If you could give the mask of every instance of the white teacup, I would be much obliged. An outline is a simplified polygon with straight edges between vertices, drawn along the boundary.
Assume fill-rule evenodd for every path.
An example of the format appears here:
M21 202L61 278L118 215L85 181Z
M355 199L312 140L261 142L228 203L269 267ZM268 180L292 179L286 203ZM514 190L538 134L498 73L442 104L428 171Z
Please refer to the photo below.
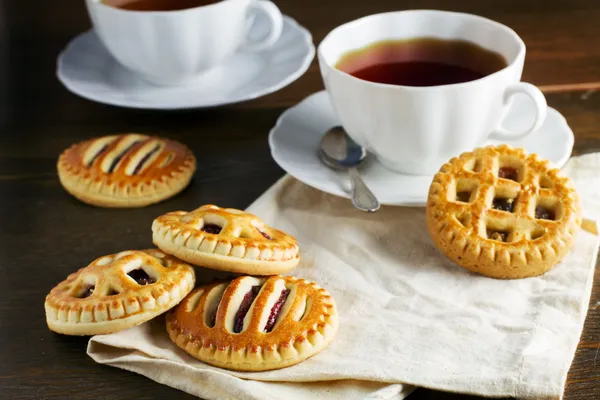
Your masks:
M236 51L258 51L272 46L280 37L283 26L283 18L277 6L266 0L225 0L204 6L174 11L133 11L121 9L106 5L99 0L86 0L87 8L96 32L107 49L121 64L152 82L163 85L174 85L189 82L222 63ZM256 12L263 12L271 22L271 28L268 35L259 41L253 41L247 38L250 22Z
M513 30L501 24L479 16L460 13L430 10L413 10L372 15L341 25L328 34L318 47L318 57L322 76L334 108L347 132L355 141L375 154L382 164L392 170L404 173L421 175L434 173L451 157L483 144L488 137L502 140L522 137L538 129L545 119L547 108L546 101L540 90L531 84L520 82L525 56L525 44ZM359 79L334 67L341 57L351 51L385 40L407 39L419 37L466 40L503 55L508 65L499 71L470 82L438 86L414 87L376 83ZM522 93L530 97L535 104L537 111L530 128L519 132L510 132L500 126L513 94Z

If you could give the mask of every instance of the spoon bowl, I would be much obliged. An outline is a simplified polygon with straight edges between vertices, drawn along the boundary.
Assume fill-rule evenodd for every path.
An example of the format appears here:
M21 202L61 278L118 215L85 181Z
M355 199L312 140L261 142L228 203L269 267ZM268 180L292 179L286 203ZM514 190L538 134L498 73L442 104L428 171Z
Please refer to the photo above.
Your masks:
M366 150L351 139L342 127L336 126L327 131L321 140L320 149L320 157L322 161L330 167L337 169L347 169L351 167L355 167L361 164L367 156Z

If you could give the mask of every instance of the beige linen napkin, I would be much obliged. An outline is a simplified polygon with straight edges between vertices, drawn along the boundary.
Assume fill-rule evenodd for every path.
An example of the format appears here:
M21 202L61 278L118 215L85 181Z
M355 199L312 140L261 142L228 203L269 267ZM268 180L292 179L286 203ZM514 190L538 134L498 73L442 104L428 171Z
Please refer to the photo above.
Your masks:
M375 214L365 214L352 208L349 201L317 191L286 176L261 196L249 209L267 222L296 236L300 241L302 262L292 274L317 281L331 292L337 303L341 319L338 337L327 349L299 365L276 371L257 373L235 373L211 367L189 357L169 341L162 318L132 329L114 334L92 337L87 352L97 362L136 372L159 382L207 399L403 399L414 389L410 385L495 397L506 396L536 399L557 399L561 397L567 373L578 342L588 305L599 238L583 230L579 235L573 250L563 263L541 277L511 281L495 280L472 274L454 265L436 250L426 230L424 208L385 207ZM570 160L565 169L576 180L588 218L598 219L600 215L599 177L600 155L591 155Z

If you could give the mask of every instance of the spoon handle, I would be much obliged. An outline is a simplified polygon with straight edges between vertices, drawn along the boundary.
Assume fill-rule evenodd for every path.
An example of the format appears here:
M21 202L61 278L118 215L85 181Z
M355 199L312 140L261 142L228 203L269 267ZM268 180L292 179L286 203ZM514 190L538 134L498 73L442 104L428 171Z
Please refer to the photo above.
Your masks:
M364 182L356 168L349 168L349 174L352 184L352 204L358 209L362 211L373 212L377 211L380 207L380 203Z

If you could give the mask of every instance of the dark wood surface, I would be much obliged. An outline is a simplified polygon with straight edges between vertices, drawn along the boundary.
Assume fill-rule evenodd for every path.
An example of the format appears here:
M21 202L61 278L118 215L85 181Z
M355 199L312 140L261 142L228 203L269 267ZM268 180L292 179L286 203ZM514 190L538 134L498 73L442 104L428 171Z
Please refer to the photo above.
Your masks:
M90 27L83 0L46 2L29 0L0 0L0 399L144 399L167 398L189 399L193 397L131 373L95 364L85 353L86 339L51 334L45 324L43 302L46 293L69 273L99 256L128 248L151 247L149 228L153 217L174 209L190 209L205 202L244 208L284 173L270 158L266 134L283 111L306 96L323 88L315 62L302 78L277 93L249 102L215 109L168 112L121 109L89 102L66 91L55 78L55 61L60 50L73 36ZM478 13L512 26L524 39L529 49L523 78L545 89L549 104L563 113L576 134L575 154L600 150L600 95L594 91L600 87L600 3L596 0L374 0L282 0L276 2L285 13L292 16L313 32L315 44L334 26L361 16L384 11L414 8L440 8ZM109 210L89 207L69 197L59 186L55 171L56 156L71 143L98 135L126 130L164 134L189 144L200 161L194 184L177 198L145 209ZM585 329L571 369L565 400L600 399L600 279L596 279ZM419 389L410 398L453 400L474 398Z

